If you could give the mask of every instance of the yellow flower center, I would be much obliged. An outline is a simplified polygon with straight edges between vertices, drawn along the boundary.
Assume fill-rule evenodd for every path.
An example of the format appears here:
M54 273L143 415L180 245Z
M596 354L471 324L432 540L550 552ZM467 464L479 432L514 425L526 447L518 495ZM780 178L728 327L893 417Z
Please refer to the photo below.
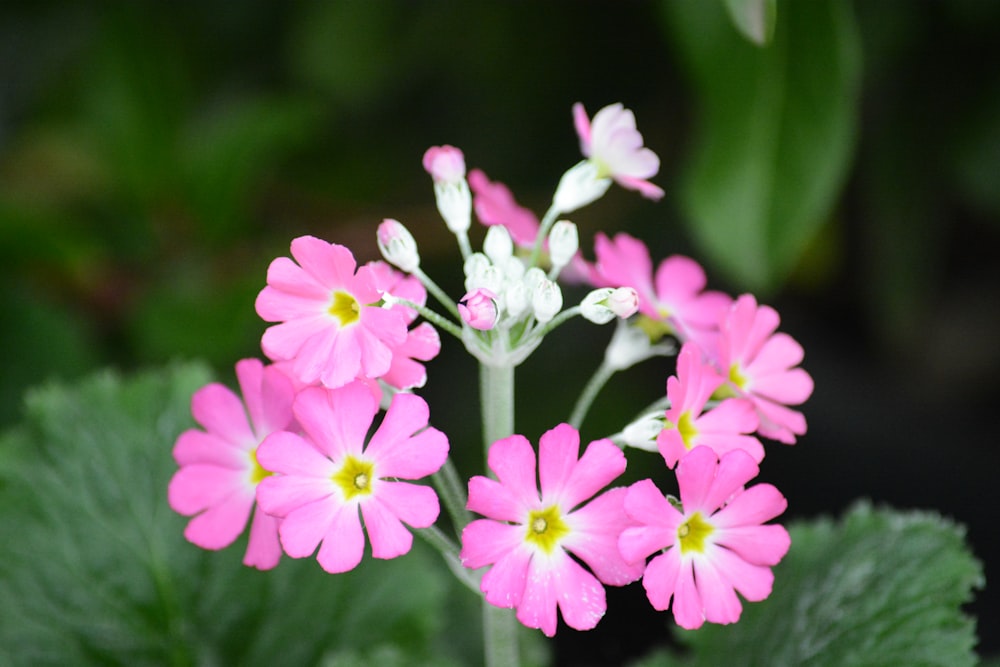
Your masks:
M742 390L746 389L747 382L747 378L742 374L740 366L736 363L734 363L730 366L729 373L729 381L737 387Z
M694 440L699 433L693 423L690 411L686 411L681 414L676 426L681 436L686 449L690 450L693 446Z
M662 339L665 335L672 334L674 330L667 321L668 314L665 314L662 320L658 319L654 319L646 315L640 315L636 321L636 326L646 333L651 343L655 343Z
M248 453L253 466L250 478L251 483L256 486L258 484L267 477L273 474L272 472L268 471L259 464L256 454L256 447Z
M357 459L349 455L340 469L331 478L341 490L346 500L351 500L360 495L369 495L372 491L371 486L374 475L374 463Z
M360 315L360 305L355 298L348 293L343 291L337 291L333 293L331 306L328 309L328 313L337 319L341 327L345 327L357 321Z
M558 506L554 505L542 510L532 510L529 514L527 525L526 540L541 548L546 553L551 553L565 535L569 533L569 527L561 517Z
M714 527L709 523L703 519L700 513L696 512L686 521L678 527L677 534L680 544L682 554L686 554L691 551L699 552L703 552L706 538L714 531Z

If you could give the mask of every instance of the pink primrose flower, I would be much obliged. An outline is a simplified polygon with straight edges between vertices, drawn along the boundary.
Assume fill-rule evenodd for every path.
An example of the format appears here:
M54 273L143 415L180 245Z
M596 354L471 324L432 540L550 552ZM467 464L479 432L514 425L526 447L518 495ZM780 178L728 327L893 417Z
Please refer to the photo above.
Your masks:
M406 324L398 309L386 310L377 305L381 298L372 268L363 265L355 274L356 262L349 248L304 235L291 241L291 252L295 261L286 257L276 258L269 266L266 286L256 298L256 311L266 321L279 323L267 329L262 338L262 349L273 361L291 361L292 372L304 384L320 383L331 388L344 385L361 375L376 379L388 371L392 360L392 347L403 343L406 337Z
M726 399L708 411L704 411L709 398L726 380L716 372L713 365L704 361L701 349L694 343L690 342L683 345L677 359L677 376L667 380L667 396L671 407L666 410L667 425L657 436L657 446L668 467L673 468L687 452L700 445L708 446L719 455L735 449L745 450L758 464L764 458L764 450L759 440L751 435L758 427L758 419L753 404L746 400L733 398Z
M637 191L648 199L659 200L664 194L663 190L646 179L656 176L660 165L658 156L651 150L643 146L643 139L637 128L633 112L618 102L600 109L591 122L581 102L573 106L574 125L580 139L581 153L598 165L598 177L610 177L625 188Z
M791 538L781 525L761 525L782 513L787 505L785 498L771 484L760 484L744 489L744 485L758 474L758 466L746 452L736 449L719 458L709 447L700 446L688 453L678 464L677 473L682 509L676 508L648 478L629 487L625 500L626 513L639 525L626 528L619 539L619 547L626 560L641 562L650 555L657 554L646 567L642 582L654 609L662 611L671 606L675 620L683 628L696 629L706 621L723 624L737 622L743 608L737 594L752 602L766 599L772 590L773 574L770 568L778 563L788 551Z
M811 376L798 366L805 355L800 344L787 334L775 332L781 320L774 309L764 305L759 306L752 295L746 294L737 299L722 319L718 345L717 363L728 379L728 387L738 395L752 401L757 411L760 423L758 431L763 436L788 444L794 444L797 436L805 434L807 425L803 414L786 406L802 404L811 394L814 386Z
M425 153L422 161L424 169L430 174L435 182L453 183L462 180L465 176L466 168L463 152L458 148L448 145L430 147Z
M428 322L423 322L408 331L404 342L392 346L392 359L389 370L380 378L392 387L403 390L422 387L426 382L427 376L425 367L421 362L430 361L439 354L441 347L440 337L436 329ZM395 297L405 299L422 306L426 303L426 290L419 280L396 271L383 262L372 262L368 264L374 273L376 289L382 293L388 293ZM391 309L400 313L408 326L418 317L417 310L396 303Z
M730 297L718 291L704 291L707 281L704 269L695 261L685 256L673 255L662 261L654 272L649 250L643 242L625 233L616 234L613 240L599 232L595 239L596 263L594 269L595 286L631 286L639 293L639 311L650 318L667 324L682 341L692 339L703 342L717 331L719 316L731 302Z
M257 453L262 465L275 472L258 487L258 504L269 513L283 518L279 531L282 546L288 555L297 558L311 556L318 548L317 561L329 573L349 572L361 562L365 544L362 516L374 558L390 559L408 553L412 545L412 535L403 524L416 528L430 527L440 512L436 493L429 487L402 481L419 479L438 471L448 456L448 442L444 434L428 425L428 408L423 399L412 394L396 393L382 422L365 447L365 439L379 405L365 385L355 382L336 389L307 388L297 396L292 409L305 434L282 432L272 434L261 445Z
M473 205L477 216L481 223L488 226L502 225L507 228L513 240L518 246L530 248L534 243L540 227L538 217L528 209L518 204L508 187L502 183L490 181L482 170L474 169L469 172L468 182L473 194Z
M578 431L565 423L541 435L537 469L542 493L536 481L536 456L529 441L517 434L497 441L489 449L488 462L497 479L477 476L470 479L468 509L488 518L471 521L462 532L462 564L473 569L492 566L482 577L481 588L487 601L496 606L517 609L517 618L528 627L539 628L548 636L555 635L558 609L568 626L580 630L593 629L607 610L603 584L621 586L640 578L644 564L626 564L617 548L617 536L628 522L623 509L624 488L613 488L583 504L621 474L627 465L623 453L608 439L591 442L580 458ZM570 554L590 568L586 569Z
M497 295L487 288L477 288L466 294L458 303L457 306L463 321L471 327L480 330L491 330L496 324L499 317L499 310L497 300Z
M193 516L184 532L186 538L199 547L215 550L230 546L243 531L253 513L244 564L264 570L276 567L282 551L278 539L278 520L258 509L254 511L257 484L271 474L258 463L256 455L259 443L272 432L293 428L292 403L295 391L291 380L275 366L266 367L257 359L246 359L236 363L236 372L243 400L222 384L212 383L197 391L192 398L192 412L196 421L205 430L191 429L181 434L174 447L173 455L180 468L173 476L168 486L168 500L172 509L185 516Z

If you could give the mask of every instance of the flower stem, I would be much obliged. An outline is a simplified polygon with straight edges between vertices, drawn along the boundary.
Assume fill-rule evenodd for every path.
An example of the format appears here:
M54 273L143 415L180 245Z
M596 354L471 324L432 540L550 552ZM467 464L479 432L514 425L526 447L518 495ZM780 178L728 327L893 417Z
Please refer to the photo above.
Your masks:
M543 245L548 233L555 222L560 212L553 203L542 219L535 242L532 248L528 264L529 268L537 266L540 258Z
M449 457L440 470L432 475L432 481L452 522L456 532L460 532L469 521L469 514L465 508L467 499L464 485L450 457Z
M512 435L514 431L514 365L491 366L481 362L480 368L481 410L483 425L484 449L487 461L490 445L499 439ZM516 667L520 664L517 637L517 622L512 610L493 606L483 598L482 604L484 653L486 667Z
M429 293L443 305L457 320L461 321L461 317L459 313L456 305L438 285L425 273L418 267L411 272L422 283Z
M449 333L459 340L463 341L462 328L427 307L406 299L394 298L393 303L398 304L417 311L420 315L433 324Z
M602 360L601 364L597 369L586 385L578 398L570 417L569 422L574 428L579 429L597 395L610 378L617 370Z

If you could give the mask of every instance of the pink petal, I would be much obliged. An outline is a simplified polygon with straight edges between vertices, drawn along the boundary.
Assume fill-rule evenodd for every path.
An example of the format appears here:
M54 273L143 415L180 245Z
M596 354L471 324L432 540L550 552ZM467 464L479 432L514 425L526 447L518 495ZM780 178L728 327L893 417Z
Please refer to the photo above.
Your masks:
M251 426L256 427L262 421L262 406L261 395L263 375L263 364L260 360L251 358L238 361L235 366L235 370L240 390L246 410L250 417ZM257 430L254 429L256 439Z
M707 283L706 275L701 265L691 258L680 255L673 255L663 260L657 268L654 280L658 300L674 309L696 297L705 287Z
M722 577L727 581L748 601L755 602L766 599L771 594L774 576L770 568L749 563L745 561L736 554L725 549L718 549L718 553L713 553L713 564Z
M360 519L356 505L341 505L334 516L325 534L317 556L317 560L323 569L330 573L341 573L354 569L361 561L363 556L365 541Z
M247 549L242 564L262 570L268 570L273 568L279 563L282 552L278 531L279 519L265 513L258 507L254 512L250 530Z
M468 494L467 509L487 517L503 521L516 522L524 521L529 510L540 505L537 498L528 502L517 496L507 487L495 480L481 476L473 476L468 483Z
M369 442L365 451L367 456L378 462L381 470L387 476L397 476L396 472L386 472L386 470L395 470L397 466L406 467L406 458L419 453L410 443L411 436L428 425L429 410L425 401L420 397L413 394L397 393L393 398L379 427ZM445 435L439 434L445 441L445 456L447 452ZM428 445L435 446L431 441Z
M640 524L651 526L662 527L669 531L675 531L684 519L683 515L669 503L662 493L650 479L643 479L628 487L624 502L624 508L629 517Z
M523 526L504 523L487 519L479 519L471 522L462 530L462 546L460 557L463 565L468 568L476 569L495 563L507 554L521 547L524 541L525 530Z
M412 546L413 538L412 534L405 528L397 515L376 497L361 503L361 511L369 540L372 546L372 557L383 559L390 559L400 556L409 552Z
M729 549L741 559L755 565L768 566L776 565L786 554L790 546L790 537L787 531L780 525L757 525L720 529L713 538L719 546Z
M402 482L380 481L376 494L378 503L398 517L401 521L415 528L426 528L433 524L438 517L440 510L437 494L432 488L416 484Z
M591 141L591 125L590 120L582 103L577 102L573 105L572 110L574 122L574 126L579 138L581 153L586 157L590 157L591 153L590 149Z
M261 345L265 354L274 361L284 361L295 360L293 370L297 378L307 385L315 382L318 377L318 370L321 366L311 359L304 361L296 358L304 343L313 337L328 332L335 336L335 329L329 317L320 313L309 317L298 318L268 327L262 336Z
M677 586L680 574L681 564L677 549L671 549L649 561L643 577L643 586L647 593L647 597L655 610L664 611L669 608Z
M224 440L245 449L256 445L256 439L250 427L243 403L231 390L218 383L212 383L198 390L192 397L192 413L196 421L209 432L217 435Z
M517 606L521 603L525 590L528 574L529 565L532 558L532 552L525 548L522 541L521 545L505 553L483 576L481 583L481 589L487 601L495 606L509 608Z
M349 249L341 245L333 244L311 236L303 236L294 239L291 243L291 252L297 263L321 284L331 290L343 289L351 284L355 273L356 263L353 255Z
M805 418L801 412L791 409L762 397L753 397L754 403L760 419L760 424L758 428L758 433L763 436L787 444L795 444L797 435L806 434L807 426Z
M562 498L563 492L578 461L580 440L578 431L570 425L563 423L544 433L539 440L538 470L542 495L546 502L559 502ZM571 509L575 504L566 503L566 508Z
M566 624L573 629L581 631L593 629L606 613L606 593L599 580L569 557L563 555L563 561L559 566L558 576L553 576L552 581L558 602L559 609Z
M712 523L721 528L733 528L741 526L757 526L778 516L784 512L787 507L787 500L773 485L764 483L752 486L730 499L727 505L714 515Z
M727 502L751 480L759 474L759 466L747 452L740 450L733 450L724 454L720 457L716 475L710 491L704 499L702 508L713 511Z
M673 613L676 622L682 627L690 630L699 628L705 621L704 606L701 595L695 582L693 566L690 560L682 560L679 569L674 590Z
M261 405L260 414L252 418L259 437L276 431L288 429L293 421L292 403L296 392L293 383L286 373L273 365L264 369L260 393L261 399Z
M337 502L325 499L321 499L298 506L287 514L280 523L279 534L284 551L293 558L310 557L326 534L335 517L342 508ZM260 500L260 491L264 486L263 481L258 490L258 503ZM351 510L356 511L352 505Z
M543 633L550 637L554 636L557 624L558 595L554 585L555 573L551 571L555 567L549 563L549 559L543 558L536 554L528 563L526 584L520 602L517 606L517 619L527 627L541 629ZM568 561L564 552L556 552ZM564 574L561 566L558 576Z
M217 550L230 545L244 531L253 503L252 496L242 493L232 493L221 502L212 506L192 519L185 528L184 535L191 542L204 549Z
M696 511L714 511L718 505L708 506L706 499L711 491L719 464L717 455L708 447L695 447L681 458L677 466L676 471L680 495L685 513L689 515Z
M306 477L295 475L274 475L266 478L258 484L256 494L258 505L267 513L280 517L284 517L306 505L335 502L336 490L330 478L314 477Z
M528 209L519 205L508 188L500 182L491 182L484 172L474 169L469 172L468 183L474 195L474 205L477 217L485 225L502 224L508 229L515 243L522 247L532 245L538 233L539 223L537 216Z
M302 302L326 302L330 300L331 289L323 284L288 257L280 257L273 260L270 264L267 271L267 290L273 293L293 297Z
M727 624L735 622L739 619L742 611L742 606L731 583L716 568L713 562L708 559L694 558L692 562L698 589L704 608L705 619L712 623Z
M624 559L618 545L619 534L631 523L624 511L625 488L619 487L605 492L565 518L571 529L569 534L562 540L562 546L585 563L602 583L621 586L636 580L641 576L645 566L644 560L630 564Z
M658 450L663 458L668 468L673 469L681 458L688 453L687 445L682 437L676 428L665 428L658 434L656 442Z
M335 461L341 461L347 454L360 455L371 423L379 408L370 391L361 383L352 383L336 389L312 388L304 389L296 398L293 408L297 420L317 448Z
M535 507L539 501L536 483L536 460L534 450L528 440L522 436L516 434L497 441L490 447L488 454L488 466L496 475L502 485L506 487L516 500L526 507Z
M814 384L810 375L801 368L795 368L790 370L763 376L753 374L751 382L751 390L755 394L786 405L798 405L804 402L813 392ZM755 371L748 369L747 374L755 373Z
M249 488L244 471L203 464L191 464L180 468L173 476L168 486L168 502L173 510L183 515L190 515L208 509L234 494L252 500L253 490Z
M561 494L559 502L569 508L573 507L596 494L621 475L626 467L626 458L622 451L608 439L602 439L590 443L580 459L574 467L570 478Z
M200 430L191 429L182 433L178 438L173 449L173 456L176 462L182 467L193 464L206 464L238 470L245 470L248 464L248 455L247 450L217 436Z
M662 198L666 194L663 189L647 180L623 174L616 174L614 180L627 189L636 191L648 199L656 201ZM628 169L641 173L658 172L659 160L652 154L656 161L651 160L647 157L652 153L643 152L639 160L634 160Z
M615 287L630 286L637 290L640 298L640 311L652 317L659 317L652 280L652 262L648 249L642 241L623 233L616 234L613 241L599 231L595 238L596 269L604 284L596 286L610 286Z
M301 476L328 480L335 471L335 465L326 457L308 440L291 432L280 431L265 438L256 452L257 461L266 470L288 476Z

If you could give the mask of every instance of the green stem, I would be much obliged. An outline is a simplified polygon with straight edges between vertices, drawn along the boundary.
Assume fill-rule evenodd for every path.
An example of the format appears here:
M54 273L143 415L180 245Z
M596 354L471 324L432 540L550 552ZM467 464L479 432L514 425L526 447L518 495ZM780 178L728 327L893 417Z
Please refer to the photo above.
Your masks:
M467 498L466 493L466 488L452 461L450 456L439 471L432 476L432 481L454 526L456 533L460 532L469 521L469 514L466 509Z
M446 331L462 342L463 340L462 329L454 323L432 310L415 302L405 299L394 297L392 303L401 305L416 310L420 315L433 324Z
M464 567L461 561L459 547L441 531L436 526L432 526L416 530L415 533L423 539L440 553L446 564L459 581L465 585L477 595L481 595L479 579L474 572Z
M442 304L457 320L461 321L461 317L457 309L455 302L450 299L447 295L431 278L418 267L412 271L412 275L418 278L430 294Z
M514 366L494 366L480 364L481 411L483 422L484 448L487 460L490 445L499 439L512 435L514 431ZM511 609L495 607L483 598L482 604L484 653L486 667L519 667L519 657L517 637L518 623Z
M534 267L538 265L544 241L560 212L553 203L541 221L539 231L532 249L528 264L529 267Z
M597 369L586 385L578 398L570 417L569 424L575 428L579 429L597 395L616 370L603 361Z

